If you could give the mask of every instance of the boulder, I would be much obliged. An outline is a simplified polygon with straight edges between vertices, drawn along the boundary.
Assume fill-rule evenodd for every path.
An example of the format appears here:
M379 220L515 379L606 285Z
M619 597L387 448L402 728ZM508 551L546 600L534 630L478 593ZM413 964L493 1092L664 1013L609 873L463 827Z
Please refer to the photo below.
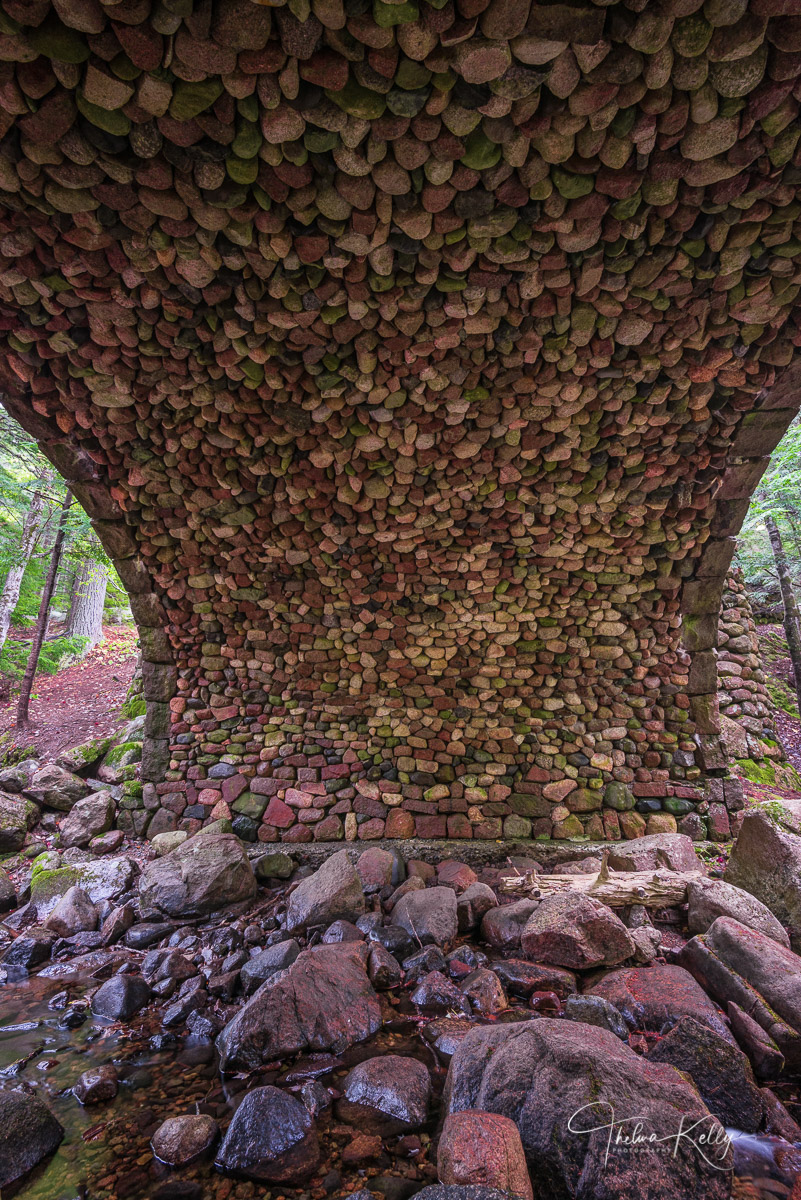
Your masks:
M88 848L91 853L97 856L109 854L116 854L121 848L124 842L125 835L123 831L118 829L111 829L105 833L93 837L90 842Z
M75 803L67 816L61 823L59 829L61 846L65 848L88 846L93 837L104 834L112 827L116 812L115 802L110 792L106 791L92 792Z
M689 972L681 966L672 964L655 964L649 967L632 967L611 972L591 987L586 994L600 996L612 1003L622 1014L632 1029L660 1034L667 1031L682 1017L691 1016L717 1033L727 1041L732 1041L724 1017Z
M36 805L23 797L14 796L0 791L0 853L13 853L23 848L27 832L38 819L39 811Z
M564 1017L569 1020L578 1021L605 1029L624 1040L628 1041L629 1028L621 1012L609 1001L598 995L574 995L567 996L564 1005Z
M231 905L253 900L257 890L256 880L246 854L239 840L232 834L211 834L199 833L165 857L151 862L145 867L139 882L140 911L144 921L165 916L185 918L207 916Z
M139 976L118 974L113 976L99 987L92 998L91 1009L94 1014L115 1021L127 1022L146 1005L150 997L150 989L145 981Z
M107 901L114 901L132 888L138 871L137 863L124 856L120 856L54 868L40 867L35 862L31 882L31 903L41 921L53 911L59 899L74 886L79 886L92 902L99 905Z
M366 910L364 894L358 872L350 860L346 850L338 852L325 861L318 870L300 882L290 895L287 909L286 928L291 931L303 929L316 925L328 925L338 919L353 921Z
M300 945L296 940L291 939L273 945L251 957L241 968L240 975L243 991L246 996L250 996L268 979L278 972L287 969L300 955Z
M561 1000L577 991L576 976L571 972L561 968L530 963L520 959L492 960L491 967L501 981L507 993L527 998L535 991L553 991Z
M47 764L32 775L25 788L26 793L39 804L52 809L69 812L77 801L86 796L90 790L88 784L82 779L56 764Z
M457 898L454 889L446 886L438 886L420 891L411 891L401 898L392 910L392 923L402 927L420 943L424 945L433 944L447 948L456 938L458 931Z
M609 907L581 892L566 891L545 897L528 919L521 936L521 948L523 955L533 961L575 970L615 965L634 955L635 947L628 929Z
M482 1185L445 1185L441 1184L427 1186L415 1194L414 1200L510 1200L510 1194L493 1187ZM353 1194L350 1200L367 1200L371 1195L367 1190Z
M722 1004L735 1003L761 1026L782 1052L791 1070L801 1070L801 958L769 937L728 917L719 917L705 935L698 935L685 945L680 954L680 960Z
M0 913L10 911L16 907L17 901L14 885L6 872L0 867Z
M768 908L748 892L722 880L703 879L691 882L688 888L688 927L692 934L705 933L719 916L731 917L744 925L763 933L785 947L789 947L790 941L784 928Z
M86 742L60 752L55 760L57 765L75 773L93 765L101 759L112 743L114 737L110 735L102 738L90 739Z
M55 931L36 926L28 928L15 939L6 949L0 958L2 965L20 967L29 971L33 968L49 960L54 944L59 936Z
M448 1010L470 1014L471 1010L470 1003L455 984L438 970L433 970L421 978L410 997L412 1003L418 1007L427 1010Z
M295 1184L307 1179L317 1168L320 1156L319 1144L312 1119L303 1104L278 1088L269 1086L252 1089L248 1092L235 1112L217 1156L217 1167L259 1182Z
M683 1017L649 1050L648 1059L653 1062L666 1063L689 1075L709 1109L723 1124L745 1132L756 1132L762 1124L763 1110L761 1095L748 1060L738 1047L692 1017Z
M489 909L481 921L480 935L483 941L489 945L503 952L519 952L522 932L529 918L539 905L539 900L523 899L515 902Z
M188 1114L169 1118L162 1123L151 1138L151 1147L156 1158L171 1167L181 1167L189 1165L210 1149L219 1136L219 1126L211 1116L204 1114Z
M523 1200L533 1200L533 1193L524 1151L517 1127L511 1119L494 1113L470 1110L451 1113L446 1117L438 1144L437 1159L438 1176L442 1184L480 1184Z
M571 1197L577 1200L618 1200L622 1197L647 1196L649 1200L674 1200L678 1196L702 1200L726 1200L730 1196L732 1155L725 1132L686 1077L670 1066L648 1062L608 1031L581 1023L544 1018L527 1023L476 1028L464 1038L451 1059L443 1100L446 1114L475 1109L511 1118L519 1130L530 1173L542 1196ZM631 1134L636 1121L646 1139L653 1133L659 1142L642 1141L635 1147L615 1144L614 1133ZM678 1136L690 1126L696 1137ZM675 1148L665 1154L665 1145L671 1138Z
M7 793L17 794L23 791L29 780L34 770L38 769L38 764L34 764L29 760L24 760L22 763L5 767L0 770L0 790Z
M262 884L271 880L281 880L288 879L294 872L296 865L295 861L287 854L279 852L275 852L261 855L253 864L257 880Z
M356 1125L362 1130L387 1136L418 1129L426 1123L431 1095L431 1084L428 1070L418 1059L392 1054L368 1059L354 1067L346 1077L342 1086L342 1096L337 1105L337 1114L340 1119Z
M74 885L60 898L44 923L45 928L52 930L61 937L68 938L80 932L92 931L97 928L99 916L97 908L82 889Z
M508 1008L508 1001L503 987L497 975L490 969L479 967L466 976L459 987L462 993L469 1001L474 1012L487 1016L494 1016Z
M704 864L696 854L692 840L688 836L676 833L657 833L622 843L612 843L609 848L608 867L620 871L642 871L663 868L679 872L705 872Z
M91 1106L114 1099L118 1091L118 1076L115 1067L110 1063L94 1067L82 1073L72 1090L76 1098L84 1106Z
M801 953L801 837L783 830L763 811L752 809L745 814L725 872L725 881L746 891L764 904L787 930L792 948Z
M9 1188L20 1180L40 1162L57 1148L65 1135L61 1125L43 1102L26 1091L5 1086L0 1088L0 1188Z
M318 946L303 952L291 965L268 978L223 1030L217 1043L221 1066L225 1070L252 1070L264 1063L306 1050L339 1052L372 1036L381 1026L380 1003L364 969L369 951L364 943L340 943Z
M356 869L365 894L372 894L400 883L403 877L402 870L402 864L397 856L379 846L370 846L360 854L356 864Z
M368 962L368 976L375 990L387 990L401 984L403 975L400 965L395 957L379 943L374 943L370 948Z

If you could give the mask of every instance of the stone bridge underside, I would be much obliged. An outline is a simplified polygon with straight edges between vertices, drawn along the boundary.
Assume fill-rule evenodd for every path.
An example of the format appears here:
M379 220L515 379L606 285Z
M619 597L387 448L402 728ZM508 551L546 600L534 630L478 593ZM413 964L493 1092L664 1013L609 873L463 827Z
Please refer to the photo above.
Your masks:
M4 401L75 488L126 583L143 633L149 732L138 828L188 827L231 810L242 832L266 841L393 836L631 836L701 806L726 802L725 763L717 734L714 643L720 590L747 499L798 404L790 366L799 339L801 3L785 0L533 4L523 0L293 0L264 7L247 0L2 0L0 20L0 320Z

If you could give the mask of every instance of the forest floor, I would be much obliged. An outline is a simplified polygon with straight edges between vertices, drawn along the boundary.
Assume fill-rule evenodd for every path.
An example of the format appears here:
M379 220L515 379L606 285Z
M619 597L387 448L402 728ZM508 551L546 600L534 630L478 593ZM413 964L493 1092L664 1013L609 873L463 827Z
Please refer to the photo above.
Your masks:
M12 687L11 694L0 699L0 757L11 750L34 746L37 759L51 762L60 751L112 732L126 721L119 713L134 672L137 658L135 629L129 626L112 625L104 627L104 640L89 655L52 675L40 674L36 677L30 708L31 726L23 731L16 731L15 726L18 687ZM31 636L27 630L16 631L18 636Z

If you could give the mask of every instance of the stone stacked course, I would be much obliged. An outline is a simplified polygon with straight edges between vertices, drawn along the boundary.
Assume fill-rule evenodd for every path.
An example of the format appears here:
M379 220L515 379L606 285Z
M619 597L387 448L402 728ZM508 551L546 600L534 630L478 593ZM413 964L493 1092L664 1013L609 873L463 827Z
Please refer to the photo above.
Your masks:
M799 338L801 15L795 0L680 0L531 5L524 0L277 0L163 0L3 0L0 27L0 323L4 401L74 487L127 586L142 635L147 713L142 810L187 827L230 812L242 832L267 842L351 837L627 837L668 827L702 803L728 804L717 710L714 641L723 582L750 493L799 403L792 359Z

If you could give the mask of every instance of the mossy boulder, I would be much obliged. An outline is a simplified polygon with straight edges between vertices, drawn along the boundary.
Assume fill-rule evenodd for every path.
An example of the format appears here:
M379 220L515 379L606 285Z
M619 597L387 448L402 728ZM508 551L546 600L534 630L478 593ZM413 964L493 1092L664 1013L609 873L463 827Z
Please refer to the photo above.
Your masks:
M37 822L39 815L39 809L33 802L22 797L0 792L0 852L14 852L22 849L28 830Z
M91 766L106 754L113 742L113 737L110 735L103 738L91 739L81 744L60 753L56 760L58 765L73 773L77 773L86 768Z

